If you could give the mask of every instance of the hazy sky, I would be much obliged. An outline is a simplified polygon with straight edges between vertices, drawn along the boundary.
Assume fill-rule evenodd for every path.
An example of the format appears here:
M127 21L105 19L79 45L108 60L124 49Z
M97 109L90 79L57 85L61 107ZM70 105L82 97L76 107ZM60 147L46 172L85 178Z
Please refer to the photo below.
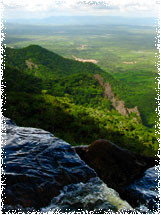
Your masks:
M4 7L4 17L12 19L27 18L42 18L52 16L76 15L97 15L101 16L108 15L120 16L149 17L158 17L158 12L159 4L160 0L113 0L95 1L73 0L2 0Z

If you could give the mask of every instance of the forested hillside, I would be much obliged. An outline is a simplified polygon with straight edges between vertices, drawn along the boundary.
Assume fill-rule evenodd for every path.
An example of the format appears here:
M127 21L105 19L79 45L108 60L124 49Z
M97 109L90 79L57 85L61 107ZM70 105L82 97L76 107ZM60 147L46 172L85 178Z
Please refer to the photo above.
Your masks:
M32 76L41 80L41 87L36 87L44 93L48 93L55 96L63 96L66 94L73 98L76 104L81 104L89 106L98 105L103 101L104 105L106 103L109 108L109 103L106 98L105 101L103 93L104 90L94 76L94 74L100 74L103 79L111 84L114 92L118 90L125 90L125 87L121 83L117 81L109 74L101 69L96 65L92 63L84 63L64 58L58 55L39 46L35 45L32 45L22 49L15 49L7 48L5 53L6 55L6 66L17 69L30 77ZM18 85L22 83L17 83ZM5 72L8 74L7 77L9 72ZM31 85L32 87L32 80Z
M155 111L157 108L157 103L156 99L157 95L155 88L158 88L156 78L158 75L158 70L155 66L157 59L155 55L159 53L155 44L156 30L154 26L148 26L144 19L144 26L140 26L143 21L135 22L135 25L132 25L131 20L129 25L125 25L127 18L124 18L124 25L119 23L121 19L116 19L116 25L110 24L106 25L98 24L93 19L92 25L78 25L58 26L52 24L48 25L38 24L40 25L22 24L6 24L6 33L5 42L9 47L16 48L26 47L31 44L36 44L45 48L66 58L74 59L91 60L96 63L99 67L113 76L117 82L112 82L110 83L114 92L125 102L126 106L131 108L137 106L141 115L143 124L150 128L155 128L157 117ZM111 22L115 21L113 16ZM64 20L69 24L67 19ZM149 25L151 21L149 19Z
M127 115L129 116L122 115L117 111L112 104L111 100L105 97L105 89L95 77L96 74L101 76L104 81L110 84L118 102L120 98L115 94L119 90L126 91L126 88L119 82L115 80L112 76L105 72L97 66L91 63L84 63L64 58L37 45L32 45L22 49L14 49L6 48L5 54L6 67L4 71L4 77L6 100L4 107L4 115L12 119L20 126L29 126L42 128L51 132L63 139L74 145L85 144L89 144L93 141L100 138L108 139L115 143L137 152L150 155L157 154L158 144L155 134L141 124L141 118L135 112Z

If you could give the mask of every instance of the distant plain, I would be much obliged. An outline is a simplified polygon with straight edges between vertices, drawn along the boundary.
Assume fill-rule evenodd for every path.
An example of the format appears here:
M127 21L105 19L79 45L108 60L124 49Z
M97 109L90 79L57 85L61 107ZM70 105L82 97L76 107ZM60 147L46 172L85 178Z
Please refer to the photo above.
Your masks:
M117 80L122 82L124 89L117 88L113 89L125 102L128 107L138 106L141 113L142 119L144 124L149 127L154 128L156 117L156 113L155 111L157 107L156 99L157 95L155 88L157 87L155 80L158 74L158 70L155 66L156 58L155 56L158 51L155 44L156 31L154 27L150 26L120 25L74 25L64 26L42 25L6 24L6 35L5 42L9 48L18 48L25 47L31 44L37 44L66 58L74 59L74 56L81 59L89 59L96 60L98 65L105 71L111 74Z

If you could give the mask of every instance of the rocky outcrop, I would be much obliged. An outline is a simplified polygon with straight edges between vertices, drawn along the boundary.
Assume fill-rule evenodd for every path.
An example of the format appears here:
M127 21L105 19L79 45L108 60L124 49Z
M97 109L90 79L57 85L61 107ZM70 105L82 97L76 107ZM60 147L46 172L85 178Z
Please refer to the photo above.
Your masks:
M98 140L88 146L82 146L72 147L67 143L55 137L50 133L40 129L19 127L9 119L4 119L5 126L3 132L3 155L3 172L2 179L5 178L4 187L2 195L3 199L3 213L12 210L25 212L38 210L47 212L51 208L54 212L55 206L64 210L68 208L73 210L83 208L84 210L103 209L106 211L110 209L114 211L128 209L132 210L131 206L125 201L121 199L116 191L118 191L121 197L129 202L133 206L137 206L138 199L136 193L133 194L133 187L128 189L127 185L129 185L136 179L141 177L146 169L157 164L156 159L134 154L126 150L121 148L106 140ZM98 175L108 186L107 186L96 176L96 171ZM93 168L92 170L89 166Z
M106 140L98 140L88 146L86 146L80 147L82 146L75 147L76 152L77 152L82 159L91 167L95 170L99 177L110 187L116 190L121 196L123 198L127 200L126 195L125 187L134 182L135 179L142 177L143 174L146 169L153 166L157 164L156 158L147 157L139 155L132 153L127 150L120 147Z
M134 113L139 117L141 117L140 114L140 113L137 106L133 108L127 108L129 114Z
M96 74L95 73L94 77L97 81L98 79L99 84L103 87L104 87L104 79L100 76L102 75Z
M124 101L120 100L115 94L114 96L114 93L110 84L109 83L105 83L103 78L98 74L96 74L94 75L95 79L97 79L99 83L104 89L104 96L110 101L111 101L112 104L116 111L117 110L121 115L128 116L130 115L128 114L135 113L140 119L140 114L138 109L137 107L131 108L127 108L125 105Z
M5 118L3 123L6 123L3 133L3 140L5 143L3 146L3 178L5 178L3 194L4 209L8 205L14 206L18 205L24 208L31 207L36 209L36 210L48 205L53 197L58 195L60 190L66 185L81 182L85 182L96 176L96 173L82 161L69 144L55 137L50 133L41 129L18 127L9 119Z
M26 60L25 62L27 66L30 70L34 68L37 69L38 69L38 66L29 59L30 60Z

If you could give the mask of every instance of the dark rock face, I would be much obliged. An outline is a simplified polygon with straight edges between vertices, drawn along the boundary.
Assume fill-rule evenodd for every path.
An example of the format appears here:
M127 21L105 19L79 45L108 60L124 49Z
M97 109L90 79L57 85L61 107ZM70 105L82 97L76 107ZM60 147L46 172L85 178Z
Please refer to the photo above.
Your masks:
M152 211L157 211L159 208L160 203L159 192L159 180L160 176L159 171L159 164L158 166L152 167L145 171L144 176L140 179L136 180L134 183L127 187L126 188L127 198L132 200L133 202L132 204L137 207L138 207L137 202L138 202L143 206L144 204L143 212L148 209L150 209Z
M75 147L76 151L85 162L94 169L100 178L101 179L110 187L114 189L119 193L122 198L127 200L126 195L125 187L134 182L134 180L138 178L143 176L144 172L147 168L151 167L157 164L157 163L154 158L150 158L132 153L127 150L117 146L109 141L105 140L98 140L88 146L81 147Z
M4 209L6 205L19 205L23 207L32 207L37 210L48 205L53 197L59 195L59 190L63 188L64 186L72 183L85 182L91 178L96 176L96 173L82 161L69 144L55 137L50 133L40 129L19 127L14 124L11 120L5 118L4 121L6 123L5 130L3 133L3 140L7 143L3 145L3 165L5 181L5 185L3 193Z

